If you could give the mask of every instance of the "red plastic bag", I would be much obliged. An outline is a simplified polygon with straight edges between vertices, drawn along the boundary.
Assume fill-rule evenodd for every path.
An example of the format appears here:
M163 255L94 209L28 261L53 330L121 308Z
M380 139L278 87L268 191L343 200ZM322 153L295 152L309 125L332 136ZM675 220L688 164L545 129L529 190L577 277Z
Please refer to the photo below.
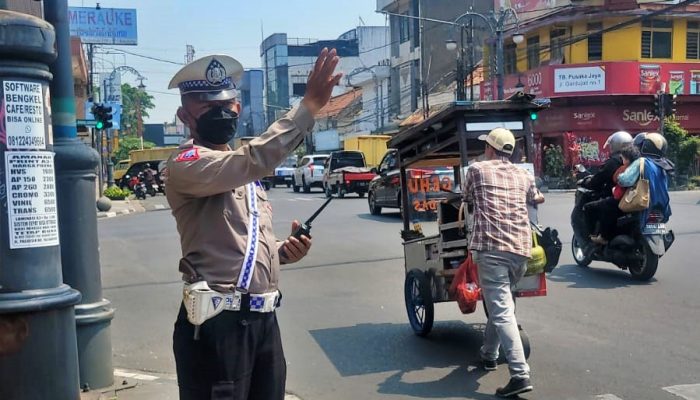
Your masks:
M471 252L468 257L459 267L455 275L449 290L449 294L456 299L460 309L463 314L467 314L472 313L476 310L477 304L481 297L481 291L478 285L478 273L476 265L472 259Z

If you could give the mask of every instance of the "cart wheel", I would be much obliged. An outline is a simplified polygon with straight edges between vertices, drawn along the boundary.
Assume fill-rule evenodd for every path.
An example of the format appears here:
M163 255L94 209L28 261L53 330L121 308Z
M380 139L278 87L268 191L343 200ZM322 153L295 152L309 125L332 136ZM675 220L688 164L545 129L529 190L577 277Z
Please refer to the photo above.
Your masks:
M415 334L422 337L426 336L432 329L434 317L434 306L428 277L421 270L413 269L406 275L404 291L405 301L409 322Z
M529 359L531 352L531 347L529 337L525 330L521 327L523 326L518 325L520 337L522 342L523 348L525 355L525 359Z

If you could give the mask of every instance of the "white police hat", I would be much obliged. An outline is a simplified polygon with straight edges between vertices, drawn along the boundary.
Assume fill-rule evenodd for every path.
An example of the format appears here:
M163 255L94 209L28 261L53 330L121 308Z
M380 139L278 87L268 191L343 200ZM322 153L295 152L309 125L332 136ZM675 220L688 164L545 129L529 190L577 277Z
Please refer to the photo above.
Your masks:
M181 95L197 95L199 99L207 101L224 100L232 99L237 97L237 85L244 71L242 65L232 57L224 55L211 55L196 60L186 65L176 73L170 82L168 88L170 89L179 88Z

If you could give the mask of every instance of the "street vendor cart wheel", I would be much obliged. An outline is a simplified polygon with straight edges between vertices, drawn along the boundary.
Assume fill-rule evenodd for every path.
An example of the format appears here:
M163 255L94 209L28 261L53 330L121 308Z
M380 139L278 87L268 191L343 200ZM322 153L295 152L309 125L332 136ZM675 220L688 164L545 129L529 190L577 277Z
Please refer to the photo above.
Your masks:
M424 272L416 269L410 271L406 276L404 290L405 301L409 322L415 334L422 337L427 335L432 329L434 318L434 305L431 293L429 278Z
M520 324L518 324L518 328L520 337L522 342L523 348L525 355L525 359L529 359L531 351L531 347L529 337L525 330L524 330ZM488 318L489 316L488 310L487 310L485 302L482 301L482 303L486 317ZM504 354L503 348L499 349L499 354ZM514 305L515 303L515 297L514 300Z
M524 352L526 360L527 359L529 359L531 352L531 347L529 337L525 330L521 327L523 326L518 325L520 337L522 342Z

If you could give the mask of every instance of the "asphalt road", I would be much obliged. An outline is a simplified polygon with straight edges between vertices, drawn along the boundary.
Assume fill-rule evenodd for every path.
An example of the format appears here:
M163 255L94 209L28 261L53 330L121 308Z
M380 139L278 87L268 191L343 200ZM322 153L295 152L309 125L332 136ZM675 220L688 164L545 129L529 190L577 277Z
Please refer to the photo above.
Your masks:
M369 216L366 199L348 198L335 201L313 224L314 248L304 261L284 268L280 279L285 305L278 311L288 365L287 389L305 400L348 399L491 399L493 391L508 380L506 364L488 375L478 368L478 350L485 318L481 309L471 315L462 315L454 302L436 305L436 323L428 339L414 337L408 325L403 297L404 267L398 213L389 211L379 217ZM573 265L569 246L571 234L568 219L574 196L569 193L549 194L540 211L540 222L558 229L565 244L559 267L549 276L547 297L523 299L518 303L518 319L529 334L532 345L531 365L535 391L522 398L562 400L596 399L651 400L700 400L700 262L700 217L700 191L672 194L673 215L671 225L677 235L676 243L661 261L656 278L647 284L633 281L626 272L598 262L586 269ZM118 310L112 328L115 367L170 374L175 373L171 347L172 325L179 305L181 286L177 266L180 251L173 218L167 209L99 221L104 294ZM269 192L274 209L278 236L286 236L293 218L304 219L325 200L319 191L301 195L280 187ZM148 201L163 202L162 195Z

